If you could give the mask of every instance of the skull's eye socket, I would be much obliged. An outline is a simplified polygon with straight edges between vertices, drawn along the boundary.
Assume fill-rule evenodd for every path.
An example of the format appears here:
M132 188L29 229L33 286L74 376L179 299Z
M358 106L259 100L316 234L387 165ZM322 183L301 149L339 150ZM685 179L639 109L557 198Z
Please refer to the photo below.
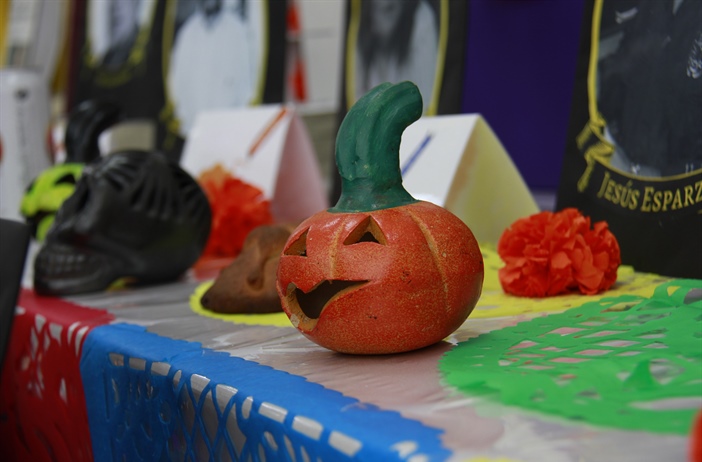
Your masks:
M284 250L285 255L299 256L306 257L307 255L306 246L307 236L309 229L307 229Z
M83 210L87 205L90 198L90 192L87 188L83 187L78 189L74 192L76 208L76 212Z
M368 216L359 223L347 237L344 241L344 245L351 245L363 242L370 242L383 245L387 245L387 241L384 234L375 220L370 216Z
M139 166L132 163L125 159L119 158L110 162L109 162L102 167L101 175L116 191L120 192L127 189L131 186L135 184L139 171Z
M56 181L56 184L76 184L76 179L74 175L70 174L66 174L62 176Z

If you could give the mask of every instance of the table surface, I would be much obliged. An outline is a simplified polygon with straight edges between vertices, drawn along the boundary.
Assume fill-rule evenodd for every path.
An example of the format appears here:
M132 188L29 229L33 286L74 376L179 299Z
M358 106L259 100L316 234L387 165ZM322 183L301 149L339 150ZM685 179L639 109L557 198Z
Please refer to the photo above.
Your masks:
M539 299L512 298L502 292L497 277L499 256L484 250L486 277L479 305L461 327L443 342L417 351L393 355L358 356L335 353L313 343L293 328L283 313L264 315L218 315L205 310L196 302L213 274L190 275L172 284L76 296L59 301L67 306L56 307L52 299L42 299L25 289L19 303L18 315L31 313L31 319L15 317L15 325L24 323L25 343L10 353L22 356L29 350L36 367L17 376L42 387L52 382L66 408L77 407L72 385L65 375L51 378L50 363L64 361L64 356L45 354L54 347L74 358L85 392L87 418L65 410L47 427L74 423L73 436L83 445L78 450L62 449L74 460L92 460L84 454L92 451L94 460L114 460L126 454L128 460L231 460L406 460L415 462L433 460L488 462L683 461L689 460L694 415L702 408L702 315L702 281L683 281L692 297L676 298L672 279L621 268L614 288L596 296L569 295ZM511 341L498 366L504 366L513 348L522 347L538 333L533 324L538 321L547 335L568 327L576 314L589 306L605 317L661 295L674 298L674 303L651 302L649 308L663 306L668 314L692 312L691 322L671 321L675 316L644 316L641 325L668 331L667 346L652 338L647 346L663 353L681 353L678 338L688 337L686 364L669 355L660 357L696 374L684 395L670 387L652 387L650 377L629 370L632 394L660 398L664 409L680 407L694 410L675 431L666 430L655 412L643 413L640 422L616 421L616 407L631 404L607 382L607 373L618 374L634 364L621 358L589 358L594 370L578 369L579 364L566 364L575 374L586 373L599 394L581 414L572 414L574 396L560 396L548 406L525 406L519 390L530 391L546 372L526 362L520 363L530 374L487 377L492 393L479 393L481 372L454 366L468 352ZM13 405L25 429L42 424L37 409L24 394ZM90 434L80 435L74 422L89 420ZM572 332L562 331L547 349L551 349ZM44 343L44 367L38 353ZM70 305L91 308L73 311ZM608 333L606 325L593 328Z
M396 454L397 460L452 460L452 461L678 461L688 460L689 435L654 433L601 426L503 404L489 397L472 396L458 391L447 382L438 369L443 356L458 345L483 334L556 312L592 298L569 296L555 300L512 300L508 306L496 306L506 296L496 289L494 280L488 280L478 308L454 334L441 343L418 351L388 356L353 356L334 353L311 342L290 325L277 321L233 322L232 319L205 316L190 304L196 290L203 282L190 279L170 285L72 297L75 304L106 310L116 318L110 325L116 328L124 324L143 327L131 341L131 332L98 335L99 329L92 331L95 343L106 342L113 365L168 376L176 385L182 377L190 377L189 388L195 413L209 412L215 419L226 420L221 406L211 405L226 395L214 391L229 390L229 397L239 391L239 431L228 427L231 448L237 444L233 433L240 432L245 419L252 415L266 421L277 421L282 426L279 432L260 429L262 441L249 455L282 454L281 460L314 460L314 444L326 447L316 453L319 460L340 459L387 460L387 454ZM190 342L187 348L224 354L214 356L214 364L203 354L198 361L178 362L175 355L162 355L172 346L148 343L139 346L139 335ZM630 274L611 294L652 292L654 286L666 279L653 276L643 278ZM242 370L253 365L253 376L228 375L221 369ZM298 446L292 434L300 433L309 440L305 449ZM216 444L202 445L204 457L216 451ZM359 417L346 412L351 408L369 411ZM81 360L82 376L92 367L89 361Z

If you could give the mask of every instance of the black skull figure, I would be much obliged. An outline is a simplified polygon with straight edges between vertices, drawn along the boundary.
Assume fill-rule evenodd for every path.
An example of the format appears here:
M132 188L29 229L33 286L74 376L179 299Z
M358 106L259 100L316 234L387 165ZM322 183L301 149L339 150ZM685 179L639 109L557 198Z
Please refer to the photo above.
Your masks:
M158 153L139 151L124 151L111 154L88 166L76 186L76 190L62 205L42 247L34 261L34 287L37 293L48 295L68 295L105 290L117 282L139 284L160 283L177 279L198 259L208 239L211 223L211 212L207 198L195 180L177 165Z

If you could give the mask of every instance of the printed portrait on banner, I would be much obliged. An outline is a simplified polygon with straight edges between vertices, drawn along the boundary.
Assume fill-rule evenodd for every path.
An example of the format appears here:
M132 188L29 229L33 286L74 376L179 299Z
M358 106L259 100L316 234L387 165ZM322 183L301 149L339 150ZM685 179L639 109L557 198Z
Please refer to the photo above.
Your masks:
M164 80L169 108L172 118L170 129L178 135L185 137L194 124L197 114L203 111L260 104L263 98L267 58L267 2L252 0L189 0L173 2L167 14L170 19L164 29L164 55L168 57L164 73Z
M702 3L694 0L641 0L624 2L607 0L602 2L599 14L599 31L595 30L597 50L592 50L592 66L589 72L592 110L589 122L581 140L585 155L588 151L588 135L594 135L603 142L599 156L613 168L634 175L648 177L666 177L689 173L702 168L702 63ZM604 153L606 146L611 152Z
M424 116L460 113L462 109L464 74L469 4L464 0L346 0L344 56L342 78L342 89L337 120L339 125L350 107L372 88L383 82L397 83L408 80L416 84L422 96ZM335 203L341 192L339 175L334 164L331 174L330 202Z
M131 79L145 60L147 47L156 9L156 0L91 0L87 2L86 15L86 37L83 56L86 66L96 71L96 79L102 86L111 87L120 85Z
M447 2L440 0L351 0L346 56L347 102L348 107L371 89L383 82L395 83L409 79L418 86L422 95L426 113L436 113L441 84L448 28Z

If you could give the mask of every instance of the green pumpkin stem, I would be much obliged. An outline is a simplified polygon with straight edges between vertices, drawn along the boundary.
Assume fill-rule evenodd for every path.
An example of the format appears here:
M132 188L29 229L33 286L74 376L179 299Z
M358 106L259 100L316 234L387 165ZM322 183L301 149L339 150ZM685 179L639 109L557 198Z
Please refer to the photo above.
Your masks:
M411 81L396 84L384 83L374 88L355 103L345 117L339 129L336 142L336 164L341 177L341 195L336 205L328 210L331 212L359 212L383 209L409 204L417 201L403 187L399 159L399 150L402 132L422 115L422 97L417 87Z

